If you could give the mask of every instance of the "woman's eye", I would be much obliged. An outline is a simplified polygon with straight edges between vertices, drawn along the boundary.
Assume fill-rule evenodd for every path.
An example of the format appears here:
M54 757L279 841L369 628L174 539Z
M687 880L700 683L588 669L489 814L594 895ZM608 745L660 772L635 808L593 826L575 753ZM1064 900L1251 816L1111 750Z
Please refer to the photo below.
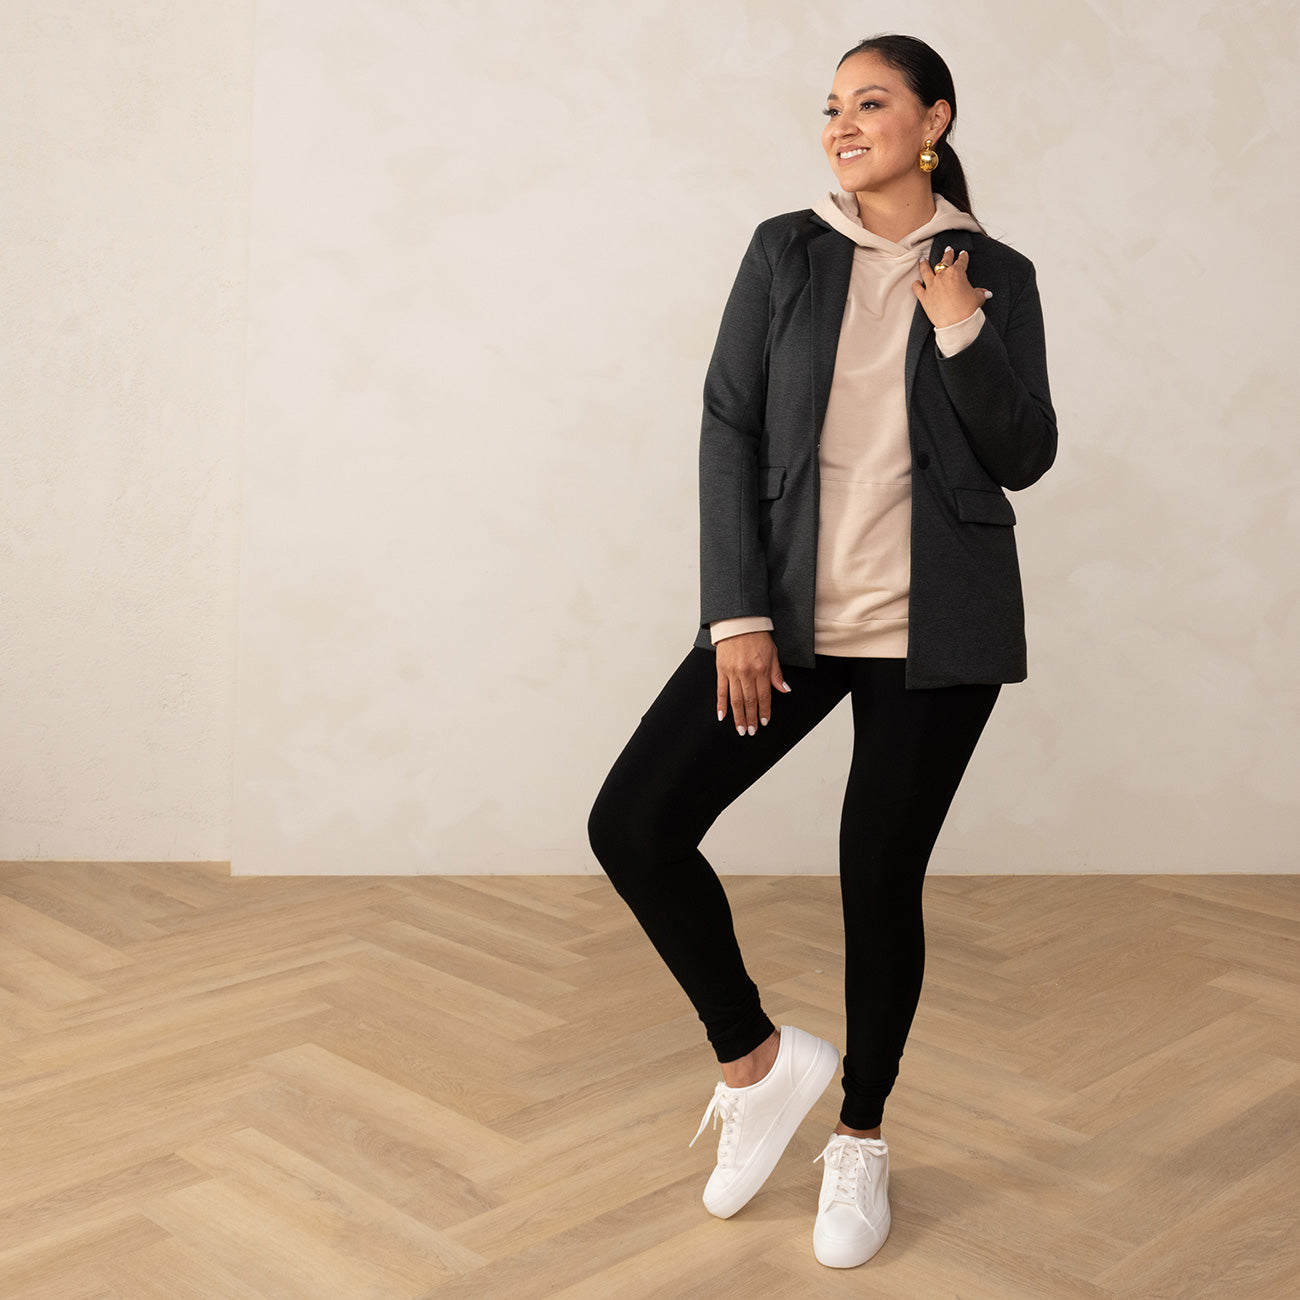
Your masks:
M860 106L861 108L872 107L880 107L880 101L863 101ZM839 110L831 108L826 108L822 110L822 114L829 117L836 115Z

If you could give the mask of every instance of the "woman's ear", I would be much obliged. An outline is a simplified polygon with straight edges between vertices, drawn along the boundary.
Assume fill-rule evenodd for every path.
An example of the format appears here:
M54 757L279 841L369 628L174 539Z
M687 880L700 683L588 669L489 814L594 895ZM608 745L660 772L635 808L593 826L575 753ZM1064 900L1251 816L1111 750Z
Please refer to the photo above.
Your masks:
M940 99L931 107L927 119L927 135L937 143L942 137L951 121L951 107L947 100Z

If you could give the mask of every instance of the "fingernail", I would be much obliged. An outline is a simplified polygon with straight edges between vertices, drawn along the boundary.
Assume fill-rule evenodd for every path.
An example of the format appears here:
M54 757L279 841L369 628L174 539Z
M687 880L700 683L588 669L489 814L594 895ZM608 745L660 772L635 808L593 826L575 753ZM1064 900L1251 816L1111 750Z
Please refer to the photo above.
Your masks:
M953 251L951 246L945 246L945 252L950 253Z
M763 716L760 720L761 724L764 726L768 725L769 718Z
M989 299L993 296L993 292L986 289L984 292L986 300Z
M748 728L748 735L752 736L756 734L756 727L751 723Z
M717 715L718 721L723 721L725 717L725 711L719 708Z
M782 682L779 688L784 692L789 693L792 689L788 683Z

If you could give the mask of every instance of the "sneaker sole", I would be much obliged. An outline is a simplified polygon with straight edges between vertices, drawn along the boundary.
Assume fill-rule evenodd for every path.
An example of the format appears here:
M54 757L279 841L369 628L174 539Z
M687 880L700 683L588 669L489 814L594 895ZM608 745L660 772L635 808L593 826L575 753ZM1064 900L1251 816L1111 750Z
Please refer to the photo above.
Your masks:
M711 1200L705 1196L705 1208L716 1217L729 1218L741 1209L761 1188L774 1169L801 1123L835 1077L840 1061L839 1050L824 1040L819 1040L817 1053L766 1134L752 1162L735 1183Z

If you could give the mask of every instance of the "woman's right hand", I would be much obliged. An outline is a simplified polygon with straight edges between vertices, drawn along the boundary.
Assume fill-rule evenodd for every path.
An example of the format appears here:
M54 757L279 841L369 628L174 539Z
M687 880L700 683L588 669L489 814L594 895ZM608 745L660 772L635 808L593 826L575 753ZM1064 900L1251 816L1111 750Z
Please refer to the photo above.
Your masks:
M792 689L784 680L779 663L776 644L768 631L758 631L725 638L718 642L715 648L717 663L717 699L718 721L724 720L729 701L738 732L743 735L755 735L758 725L767 725L770 716L772 687L787 693Z

